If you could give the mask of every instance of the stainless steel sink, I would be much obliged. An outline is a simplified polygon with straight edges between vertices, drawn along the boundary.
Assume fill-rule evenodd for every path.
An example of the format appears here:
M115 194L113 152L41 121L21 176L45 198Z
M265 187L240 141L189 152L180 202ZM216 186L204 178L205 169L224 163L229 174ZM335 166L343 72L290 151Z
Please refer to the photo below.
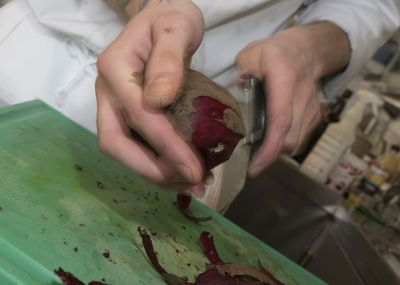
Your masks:
M341 198L332 191L316 183L304 175L296 168L283 161L278 161L257 178L248 180L244 189L235 200L225 214L226 217L247 230L274 248L330 284L335 285L377 285L381 284L390 285L400 285L400 280L392 268L393 267L400 268L394 262L398 262L397 258L391 258L393 266L390 266L367 238L360 228L341 206Z

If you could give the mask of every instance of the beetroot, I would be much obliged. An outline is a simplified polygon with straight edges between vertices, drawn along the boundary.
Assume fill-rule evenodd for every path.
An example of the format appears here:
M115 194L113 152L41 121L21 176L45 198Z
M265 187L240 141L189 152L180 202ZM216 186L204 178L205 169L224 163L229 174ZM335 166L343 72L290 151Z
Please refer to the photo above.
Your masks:
M226 90L216 84L202 74L196 71L190 70L187 74L185 81L178 98L172 105L167 108L166 114L178 133L190 144L197 150L203 162L206 169L209 170L229 159L239 141L244 137L245 129L238 105ZM186 197L182 194L178 194L177 203L180 210L186 217L194 221L199 222L209 220L209 217L201 218L196 218L193 214L189 207L191 201L191 197Z
M202 74L196 71L190 70L187 74L185 82L177 99L166 111L167 116L174 126L177 132L181 134L186 141L194 146L199 153L204 163L206 169L211 169L229 159L235 147L245 134L245 130L238 105L225 89L219 86Z

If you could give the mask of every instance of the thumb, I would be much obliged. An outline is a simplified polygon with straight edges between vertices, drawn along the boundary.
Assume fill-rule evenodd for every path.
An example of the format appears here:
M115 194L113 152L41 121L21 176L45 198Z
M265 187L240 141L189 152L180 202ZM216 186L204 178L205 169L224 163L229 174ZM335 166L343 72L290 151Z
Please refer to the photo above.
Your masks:
M191 37L190 32L185 28L177 26L173 27L166 27L160 28L154 31L153 48L145 69L145 82L144 97L146 102L152 107L161 108L168 106L175 101L178 91L181 86L183 79L185 70L189 64L188 56L192 54L191 47Z

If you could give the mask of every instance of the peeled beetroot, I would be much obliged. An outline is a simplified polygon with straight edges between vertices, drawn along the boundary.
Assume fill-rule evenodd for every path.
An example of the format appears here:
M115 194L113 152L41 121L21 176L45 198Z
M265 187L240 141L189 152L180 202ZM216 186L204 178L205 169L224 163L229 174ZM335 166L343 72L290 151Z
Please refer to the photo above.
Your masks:
M196 71L190 70L187 74L185 81L178 98L172 105L167 108L166 113L169 119L177 130L187 142L193 145L199 153L204 163L206 169L211 169L229 159L238 142L243 138L245 131L239 108L236 102L225 89L219 86L202 74Z
M166 114L178 133L190 144L197 150L203 161L206 169L209 170L229 159L232 153L240 140L244 137L245 131L239 108L236 102L225 89L219 86L202 74L196 71L190 70L187 75L179 96L175 103L167 108ZM195 217L189 207L191 201L191 197L186 197L182 194L178 194L177 203L180 210L186 217L194 221L199 222L209 220L209 217L199 218Z

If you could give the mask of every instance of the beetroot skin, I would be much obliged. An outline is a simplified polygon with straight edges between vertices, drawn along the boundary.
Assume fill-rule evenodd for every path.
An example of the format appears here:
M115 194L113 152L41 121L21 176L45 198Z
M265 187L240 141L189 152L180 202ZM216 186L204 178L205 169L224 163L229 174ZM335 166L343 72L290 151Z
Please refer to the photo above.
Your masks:
M219 86L202 74L196 71L191 70L186 74L185 83L176 102L167 108L166 112L167 116L177 130L188 143L192 144L199 153L207 170L211 169L229 159L238 142L243 138L245 131L239 108L236 102L225 89Z
M54 270L55 273L61 280L65 285L85 285L82 281L75 277L72 273L64 271L60 266L58 269ZM98 281L92 281L87 284L89 285L106 285L108 284Z
M258 269L250 267L248 265L237 263L225 263L220 257L215 246L213 238L210 233L206 232L201 233L200 238L200 244L210 263L207 266L206 270L198 275L195 279L194 283L188 281L188 277L181 277L167 272L159 261L150 236L145 229L138 228L138 231L141 238L147 256L154 267L169 285L285 285L272 275L272 273L260 265Z
M219 86L202 74L196 71L190 70L186 76L184 85L176 102L167 108L166 114L178 133L190 144L197 150L203 162L206 169L209 170L229 159L232 153L240 140L244 137L245 131L239 108L236 102L225 89ZM190 209L191 197L186 197L181 194L177 194L177 204L182 214L191 220L197 222L209 221L210 217L195 217Z

